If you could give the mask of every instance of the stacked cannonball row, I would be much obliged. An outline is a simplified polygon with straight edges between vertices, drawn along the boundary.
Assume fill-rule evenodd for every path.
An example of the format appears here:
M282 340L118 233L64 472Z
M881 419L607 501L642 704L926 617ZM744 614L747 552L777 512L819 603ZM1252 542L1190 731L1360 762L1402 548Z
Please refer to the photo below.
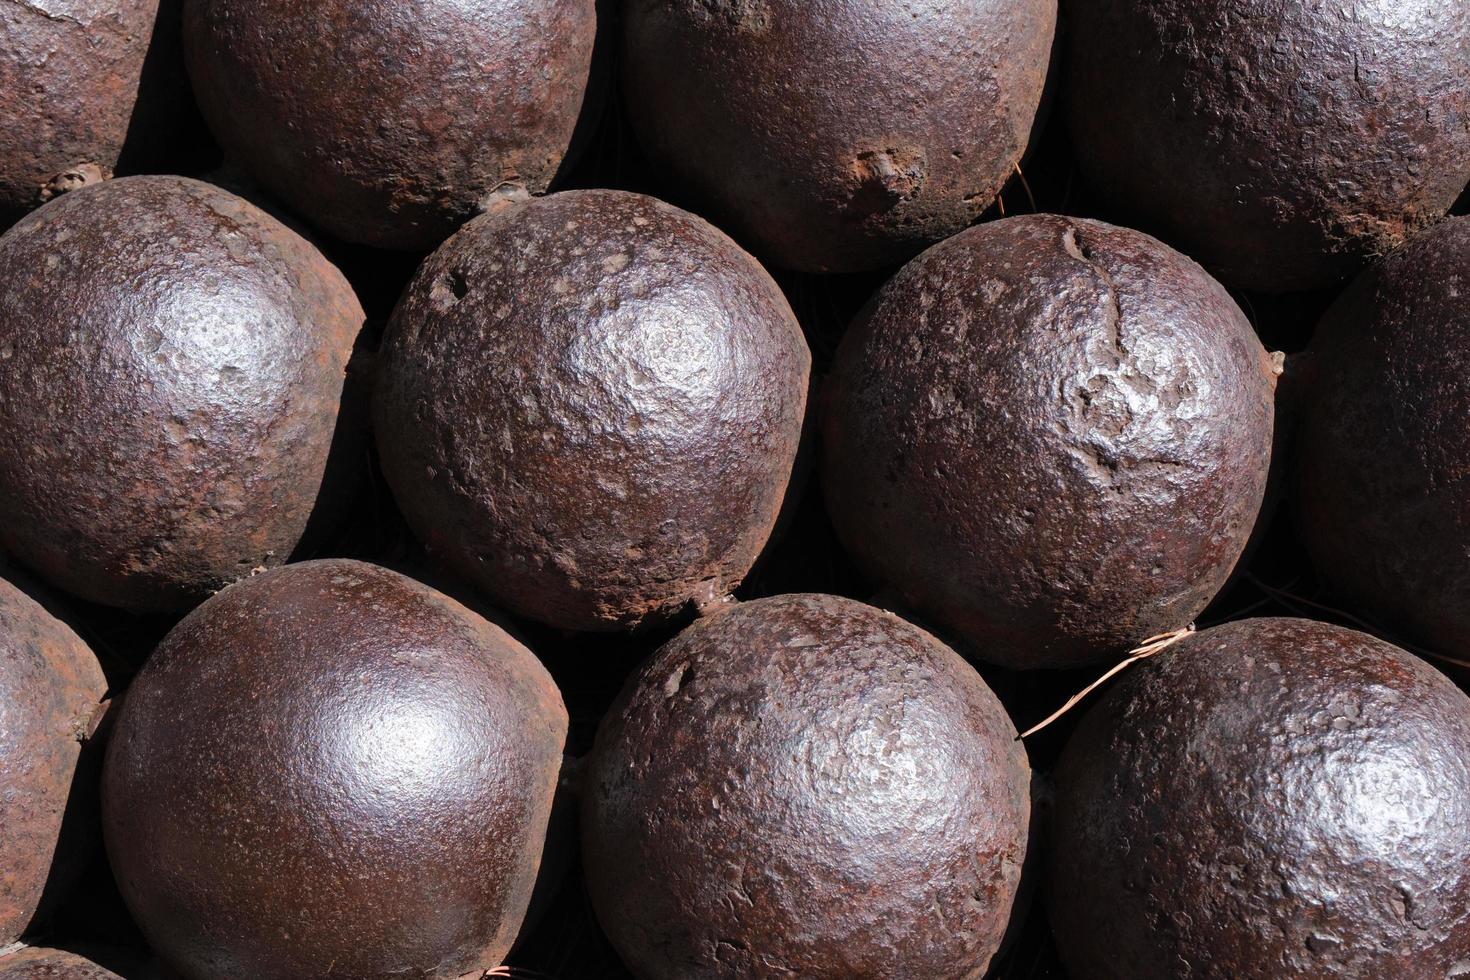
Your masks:
M0 980L290 980L529 977L1097 980L1470 977L1470 534L1470 220L1455 203L1470 182L1470 2L1238 0L1011 0L0 0L0 393ZM1127 659L1120 677L1034 742L1017 734L1099 673Z

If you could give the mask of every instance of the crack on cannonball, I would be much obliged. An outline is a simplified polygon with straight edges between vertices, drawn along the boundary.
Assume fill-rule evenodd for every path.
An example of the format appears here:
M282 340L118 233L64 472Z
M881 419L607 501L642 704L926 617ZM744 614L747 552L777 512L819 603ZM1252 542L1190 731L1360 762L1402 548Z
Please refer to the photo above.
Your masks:
M1076 224L1069 226L1063 236L1062 243L1068 254L1078 261L1088 266L1101 282L1105 290L1109 306L1108 328L1115 361L1114 367L1119 367L1129 355L1122 337L1122 313L1117 284L1112 275L1098 260L1088 246Z

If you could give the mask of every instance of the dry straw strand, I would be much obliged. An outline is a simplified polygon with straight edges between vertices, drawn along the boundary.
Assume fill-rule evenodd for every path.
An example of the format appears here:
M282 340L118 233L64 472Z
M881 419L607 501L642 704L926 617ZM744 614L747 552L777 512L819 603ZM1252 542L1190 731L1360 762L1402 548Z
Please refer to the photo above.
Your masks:
M1114 666L1098 679L1068 700L1062 707L1044 720L1018 736L1018 740L1027 738L1045 729L1065 715L1096 690L1137 662L1154 657L1195 632L1195 625L1191 624L1185 628L1161 634L1150 638L1129 653L1128 657Z

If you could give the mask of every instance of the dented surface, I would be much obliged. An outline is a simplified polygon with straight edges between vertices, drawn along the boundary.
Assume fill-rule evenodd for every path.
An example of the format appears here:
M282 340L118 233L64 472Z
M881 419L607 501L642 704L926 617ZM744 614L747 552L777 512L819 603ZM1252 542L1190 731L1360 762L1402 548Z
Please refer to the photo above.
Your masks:
M1415 642L1463 660L1470 651L1470 403L1470 217L1456 217L1423 234L1361 276L1327 313L1317 332L1308 361L1309 385L1298 441L1295 496L1298 531L1323 579L1352 606Z
M303 977L452 978L500 964L518 930L531 895L561 764L568 719L558 690L531 651L451 599L393 572L358 562L335 560L291 565L230 588L191 613L160 645L130 689L109 749L103 787L106 841L118 886L153 948L189 980L298 980Z
M869 0L817 3L806 0L633 0L627 5L624 70L628 114L649 157L762 255L779 265L809 271L857 271L895 263L969 225L988 208L1021 159L1040 103L1056 24L1056 0L979 0L968 2Z
M246 201L206 184L176 177L134 177L71 193L32 214L0 239L0 479L0 546L58 586L91 601L138 610L181 608L258 569L285 563L302 536L322 488L349 356L364 316L347 281L312 245Z
M1333 3L1303 3L1298 0L1092 0L1072 5L1069 112L1077 160L1095 186L1236 287L1275 291L1331 286L1446 213L1470 178L1470 5L1460 0L1345 0Z
M646 980L777 977L841 980L974 980L984 973L1009 920L1027 846L1030 768L1005 711L974 669L930 635L887 612L832 596L791 595L741 604L690 627L635 673L603 722L583 786L583 832L588 889L600 921L632 972Z
M1049 913L1063 958L1075 979L1312 980L1324 977L1438 980L1464 976L1470 955L1470 702L1448 679L1414 656L1364 634L1306 620L1239 621L1190 637L1131 672L1088 714L1068 745L1058 770Z
M402 299L390 326L375 412L383 469L402 509L422 541L498 602L516 612L570 630L634 628L727 593L740 583L769 536L793 467L803 419L811 355L784 295L758 263L705 221L650 198L611 190L561 193L477 219L429 258Z
M587 90L596 30L595 0L301 0L192 0L184 13L189 68L203 109L219 141L267 188L316 224L342 239L380 247L431 250L496 196L511 190L545 193L568 151Z
M74 790L74 781L108 686L94 654L73 631L12 585L0 579L0 806L0 947L12 942L31 924L45 893L48 905L63 894L91 858L98 841L95 789L84 785Z
M965 639L978 657L1015 668L1063 667L1112 658L1151 636L1187 625L1222 587L1244 548L1262 504L1272 442L1275 379L1278 369L1227 292L1188 259L1142 234L1087 220L1040 215L989 223L937 246L903 269L852 327L839 350L824 412L826 496L838 535L860 565L896 589L908 604Z

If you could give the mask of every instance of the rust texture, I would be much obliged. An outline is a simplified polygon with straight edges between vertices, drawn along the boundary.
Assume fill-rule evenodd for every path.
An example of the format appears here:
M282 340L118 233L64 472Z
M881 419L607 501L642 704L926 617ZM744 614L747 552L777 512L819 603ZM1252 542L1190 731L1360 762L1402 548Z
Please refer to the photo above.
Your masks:
M802 977L808 980L978 980L1001 942L1016 896L1027 845L1030 799L1027 757L1002 706L973 668L931 635L887 612L832 596L790 595L742 604L689 627L635 673L602 723L583 785L583 837L588 888L599 919L632 972L645 980Z
M1418 643L1463 659L1470 650L1470 475L1470 363L1470 217L1453 218L1418 237L1360 277L1326 314L1309 353L1307 388L1297 446L1295 499L1298 531L1323 579L1360 611Z
M23 0L0 0L0 229L67 186L64 174L112 175L125 151L157 156L163 145L179 140L193 118L174 18L179 17L175 0Z
M1189 638L1126 676L1085 718L1062 756L1057 781L1049 913L1060 950L1074 980L1317 980L1324 977L1440 980L1465 976L1470 950L1470 700L1426 662L1365 634L1304 620L1268 619L1232 623Z
M594 0L323 0L192 0L185 9L185 38L190 71L204 113L220 143L266 187L317 225L344 239L381 247L429 250L500 195L545 192L564 160L587 92L597 26Z
M806 343L783 294L759 264L704 220L649 198L612 190L561 193L477 219L430 257L408 289L390 325L376 407L377 433L385 474L405 515L425 544L499 603L518 613L568 629L605 630L635 627L724 595L741 582L770 534L794 465L801 433L810 364Z
M121 975L105 967L88 956L65 950L40 947L26 947L0 957L0 980L124 980ZM131 959L124 953L121 958L129 960L132 966Z
M1236 287L1278 291L1330 286L1445 214L1470 179L1470 6L1460 0L1303 2L1285 0L1091 0L1072 5L1069 112L1078 163L1097 188Z
M93 653L75 633L14 586L0 578L0 800L3 804L3 830L0 834L0 947L12 942L31 926L43 904L52 905L77 877L94 852L98 835L95 793L78 778L79 765L85 773L84 749L90 742L108 684Z
M982 0L974 2L859 0L827 5L804 0L632 0L627 4L624 66L627 112L649 157L761 255L780 265L808 271L846 272L891 265L966 227L991 205L1027 147L1047 74L1057 15L1055 0Z
M530 651L450 598L384 568L334 559L287 566L229 588L193 612L161 643L129 690L109 749L103 782L103 819L108 852L124 899L155 951L188 980L299 980L304 977L451 978L499 964L515 937L531 896L562 760L568 718L558 690Z
M207 184L176 177L137 177L116 180L68 194L28 216L0 240L0 523L0 546L61 588L92 601L138 610L181 608L258 569L284 563L301 538L319 496L337 424L347 362L364 317L348 283L312 245L251 204Z
M1015 668L1064 667L1115 657L1148 637L1186 626L1223 586L1247 543L1263 500L1271 452L1276 366L1229 295L1196 264L1146 235L1091 221L1039 214L988 223L933 248L900 272L859 318L840 347L826 399L824 485L835 528L859 565L897 590L906 603L964 639L982 659Z

